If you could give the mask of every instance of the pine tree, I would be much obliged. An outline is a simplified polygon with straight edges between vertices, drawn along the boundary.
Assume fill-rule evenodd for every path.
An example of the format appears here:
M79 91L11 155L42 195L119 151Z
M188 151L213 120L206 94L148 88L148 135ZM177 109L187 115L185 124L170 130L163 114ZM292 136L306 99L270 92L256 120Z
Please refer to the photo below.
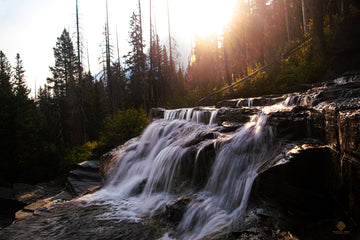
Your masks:
M25 97L27 97L30 91L27 87L25 81L25 74L24 76L25 71L23 67L23 63L20 57L20 55L21 54L17 53L16 58L16 64L14 68L15 92L16 95L21 95Z
M56 46L54 50L55 65L49 68L54 77L47 79L50 87L53 92L54 102L56 106L57 122L58 124L60 144L65 145L72 146L83 142L81 120L80 122L82 109L79 109L80 101L78 91L77 66L79 61L75 53L74 47L68 32L65 28L61 35L57 40Z
M74 90L74 85L75 85L78 61L79 61L75 54L74 47L69 34L65 28L61 35L57 40L56 47L52 50L54 50L55 65L49 68L54 77L47 79L50 86L53 90L54 97L64 97L70 95L70 91Z
M140 24L140 16L134 13L133 14L130 21L130 29L129 36L130 38L129 43L132 49L127 55L126 63L128 67L127 70L130 71L130 77L129 88L131 96L131 102L133 103L133 107L139 108L141 106L146 109L147 107L146 97L146 93L147 85L145 80L146 72L146 56L143 51L144 46L142 38L142 32Z
M11 66L7 58L4 53L0 50L0 86L1 96L5 96L10 94L12 90L12 85L10 80L12 75Z
M16 148L15 146L16 142L13 133L14 126L13 121L14 114L13 113L13 108L14 96L12 88L11 79L12 74L11 70L11 66L5 54L0 50L0 137L1 145L4 150L1 155L0 166L0 181L13 180L17 177L10 175L17 169L18 163L16 159Z

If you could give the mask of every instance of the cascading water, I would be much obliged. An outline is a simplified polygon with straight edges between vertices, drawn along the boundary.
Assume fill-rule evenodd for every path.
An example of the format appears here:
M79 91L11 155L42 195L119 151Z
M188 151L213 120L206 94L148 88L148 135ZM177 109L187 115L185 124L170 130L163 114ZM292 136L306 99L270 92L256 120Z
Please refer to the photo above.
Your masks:
M105 213L98 218L112 218L138 220L142 217L151 217L156 210L182 195L189 194L193 197L186 210L181 221L173 234L179 239L199 239L212 233L231 227L232 223L242 217L246 209L252 185L257 173L258 168L266 162L269 156L272 143L273 134L270 126L266 124L267 115L254 115L251 120L233 134L226 134L214 133L211 125L215 123L217 111L211 111L208 121L204 119L204 112L192 109L165 110L164 120L157 120L150 124L144 132L141 138L128 146L119 153L117 161L108 174L108 178L102 190L85 198L91 200L92 204L96 202L102 203L111 201L111 214ZM193 184L198 177L196 167L199 153L206 144L214 144L215 156L210 172L201 189L193 188ZM204 122L209 125L199 124L199 122ZM210 135L210 138L200 137ZM182 119L191 119L187 121Z
M252 185L257 173L258 168L266 162L269 156L272 144L273 133L270 127L266 125L267 116L263 115L255 115L250 122L236 132L232 139L221 144L218 147L211 174L203 191L197 193L197 199L191 202L177 230L180 232L183 239L200 239L205 236L224 229L231 226L232 223L242 217L246 209L251 190Z

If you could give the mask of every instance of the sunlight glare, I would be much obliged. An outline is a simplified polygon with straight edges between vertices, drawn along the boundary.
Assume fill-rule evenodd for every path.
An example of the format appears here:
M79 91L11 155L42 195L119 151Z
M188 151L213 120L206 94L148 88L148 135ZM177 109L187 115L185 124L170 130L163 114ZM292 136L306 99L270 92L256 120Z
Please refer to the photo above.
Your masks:
M205 36L217 33L219 34L222 33L223 27L230 21L235 3L235 0L224 0L220 1L214 0L193 0L191 1L181 1L183 4L178 5L176 17L182 19L182 26L183 30L194 35L201 36Z

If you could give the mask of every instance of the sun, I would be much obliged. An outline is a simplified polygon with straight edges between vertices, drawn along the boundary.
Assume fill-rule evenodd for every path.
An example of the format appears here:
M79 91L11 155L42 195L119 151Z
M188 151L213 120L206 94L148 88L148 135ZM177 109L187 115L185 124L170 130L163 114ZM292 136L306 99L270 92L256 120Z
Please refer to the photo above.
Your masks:
M176 20L180 23L182 31L192 35L193 36L205 36L214 34L218 34L222 33L223 27L230 21L235 4L235 0L224 0L220 1L216 0L181 0L176 5L176 11L174 12L176 15Z

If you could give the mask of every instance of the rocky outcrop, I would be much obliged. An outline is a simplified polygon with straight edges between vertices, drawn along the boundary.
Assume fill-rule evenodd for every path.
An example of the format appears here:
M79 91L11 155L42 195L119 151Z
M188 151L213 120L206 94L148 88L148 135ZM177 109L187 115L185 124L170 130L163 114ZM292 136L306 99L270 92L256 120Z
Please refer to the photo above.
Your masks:
M36 185L32 185L20 183L14 184L12 188L0 188L0 203L1 201L0 222L1 228L6 226L10 224L14 221L18 221L23 220L33 215L36 209L48 207L54 204L63 202L69 200L73 198L70 193L65 190L63 186L53 182L47 183L41 183Z
M216 120L219 127L216 131L222 133L235 131L245 123L249 121L251 116L265 112L269 115L268 121L273 127L277 138L285 144L291 143L300 146L308 146L298 153L297 157L289 158L285 164L279 164L261 173L256 181L258 186L267 186L262 188L255 188L259 195L265 189L271 193L270 189L274 190L274 194L270 196L275 201L279 200L279 196L284 195L283 199L293 199L296 206L296 200L304 206L308 206L321 209L322 203L326 202L326 197L332 198L353 213L356 218L360 220L360 102L360 82L351 80L359 80L359 75L354 75L350 78L346 75L340 76L333 82L328 82L323 86L314 88L302 93L296 93L279 96L267 96L248 99L237 99L220 102L216 105L218 109ZM272 189L269 185L281 185L280 189ZM287 202L278 204L285 206L292 205L291 200ZM306 202L315 199L311 205ZM307 189L311 192L303 192Z
M67 188L73 195L73 196L77 196L87 192L89 189L93 189L95 187L99 187L100 185L101 178L99 173L100 165L99 161L87 161L77 164L77 168L71 171L67 180L66 184Z
M110 240L117 239L129 240L132 239L146 240L157 239L161 237L154 227L140 223L125 221L120 221L117 219L107 219L93 217L100 215L109 210L108 205L95 205L89 206L80 202L72 201L50 207L36 210L34 215L24 221L19 222L8 227L0 231L0 239L5 239L9 240L16 239L35 239L39 240L52 239L106 239Z
M227 107L233 108L244 107L265 106L267 106L272 105L285 100L286 99L286 95L269 95L267 96L258 97L252 98L243 98L226 100L219 102L216 104L216 108Z

